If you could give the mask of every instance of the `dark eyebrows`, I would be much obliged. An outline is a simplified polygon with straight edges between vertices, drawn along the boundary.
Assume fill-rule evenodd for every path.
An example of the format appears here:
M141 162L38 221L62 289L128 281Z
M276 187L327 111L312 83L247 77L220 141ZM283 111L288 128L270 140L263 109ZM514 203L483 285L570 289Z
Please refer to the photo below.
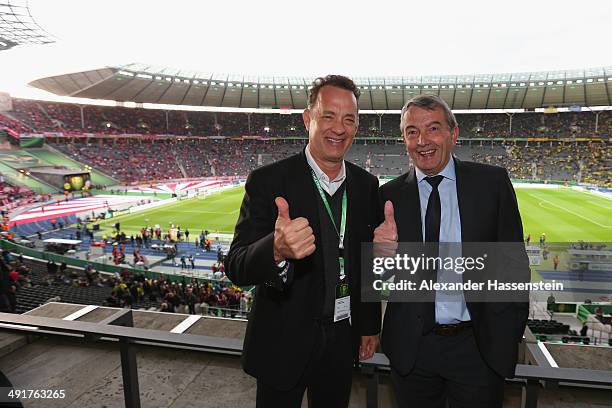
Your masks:
M325 115L329 115L336 116L336 112L328 110L324 110L326 111L322 111L321 114L323 116ZM348 118L357 119L358 115L359 114L349 113L345 115L344 114L344 118Z
M431 127L429 126L435 125L442 126L441 122L437 121L433 121L426 124L426 127ZM410 128L417 129L417 126L413 125L407 125L403 128L406 130Z

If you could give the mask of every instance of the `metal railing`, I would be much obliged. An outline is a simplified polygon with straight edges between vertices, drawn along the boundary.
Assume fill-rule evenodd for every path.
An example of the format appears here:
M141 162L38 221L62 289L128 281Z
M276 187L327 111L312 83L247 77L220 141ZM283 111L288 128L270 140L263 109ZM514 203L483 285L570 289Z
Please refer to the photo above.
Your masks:
M612 386L612 371L551 367L536 344L527 344L527 347L537 362L544 365L537 365L517 364L515 372L515 378L523 381L521 403L521 408L536 408L538 404L538 392L542 382L556 384L560 383L578 385L605 386ZM363 371L367 378L366 393L367 408L378 408L378 390L379 378L381 374L390 374L391 369L387 357L382 354L376 353L372 358L361 363Z
M180 274L172 272L161 272L149 270L145 270L137 267L109 264L102 262L96 262L92 260L80 259L34 248L27 247L5 239L0 239L0 249L9 251L15 254L21 254L33 258L42 262L52 260L58 264L64 262L69 266L84 269L89 263L96 271L109 274L120 273L125 269L134 275L142 274L148 279L159 279L163 276L167 280L179 282L184 278L187 279L195 278L199 283L216 282L226 284L232 282L224 276L221 280L210 278ZM246 286L241 289L249 291L254 287L252 286ZM160 260L165 262L165 259Z
M200 351L225 355L240 355L243 347L242 340L190 334L181 334L149 329L134 328L132 311L128 309L119 309L116 313L98 323L93 323L78 321L70 321L54 318L0 313L0 328L24 334L41 334L79 338L86 342L95 342L103 339L119 342L125 404L126 408L137 408L141 407L136 356L136 346L141 345L165 347ZM518 364L516 370L515 378L524 380L522 388L522 408L536 408L538 403L538 392L541 382L545 382L606 387L612 386L612 371L605 371ZM368 408L378 408L378 387L380 375L390 372L389 360L382 354L377 353L370 359L361 363L361 369L367 378L366 404ZM532 343L526 346L533 354L533 362L546 364L546 359L537 345Z

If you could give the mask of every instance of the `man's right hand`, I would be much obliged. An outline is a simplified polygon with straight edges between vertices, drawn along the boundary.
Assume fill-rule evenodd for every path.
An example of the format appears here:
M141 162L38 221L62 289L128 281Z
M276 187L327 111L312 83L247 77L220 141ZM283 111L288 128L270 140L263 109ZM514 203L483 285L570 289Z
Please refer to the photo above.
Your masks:
M389 257L394 256L397 248L398 235L397 228L394 216L394 209L391 201L385 201L384 212L385 219L374 231L374 240L373 238L375 256L385 256Z
M291 220L289 213L289 206L286 200L282 197L277 197L275 201L278 211L278 216L275 224L274 239L274 260L277 264L284 260L289 259L300 260L310 255L316 250L315 241L315 237L307 219L302 217Z

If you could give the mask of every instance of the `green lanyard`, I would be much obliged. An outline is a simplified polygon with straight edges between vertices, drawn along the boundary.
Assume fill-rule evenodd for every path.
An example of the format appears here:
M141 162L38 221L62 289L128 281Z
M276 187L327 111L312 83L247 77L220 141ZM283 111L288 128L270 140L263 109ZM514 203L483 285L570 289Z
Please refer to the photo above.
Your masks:
M331 221L339 237L339 244L340 254L339 258L340 272L340 278L341 282L345 278L344 257L342 256L344 248L344 240L346 225L347 199L346 187L343 192L341 218L340 230L339 232L329 203L317 177L313 169L311 169L312 177Z

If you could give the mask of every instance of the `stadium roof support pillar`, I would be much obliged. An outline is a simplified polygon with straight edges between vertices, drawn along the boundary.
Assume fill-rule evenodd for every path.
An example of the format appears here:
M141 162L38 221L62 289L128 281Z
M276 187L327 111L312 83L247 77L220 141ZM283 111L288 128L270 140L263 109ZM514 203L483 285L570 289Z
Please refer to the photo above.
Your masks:
M509 126L508 130L509 132L508 136L510 137L512 133L512 121L514 113L510 112L504 112L508 115L509 119Z
M80 109L81 127L84 131L85 127L84 112L84 106L82 105L78 105Z

